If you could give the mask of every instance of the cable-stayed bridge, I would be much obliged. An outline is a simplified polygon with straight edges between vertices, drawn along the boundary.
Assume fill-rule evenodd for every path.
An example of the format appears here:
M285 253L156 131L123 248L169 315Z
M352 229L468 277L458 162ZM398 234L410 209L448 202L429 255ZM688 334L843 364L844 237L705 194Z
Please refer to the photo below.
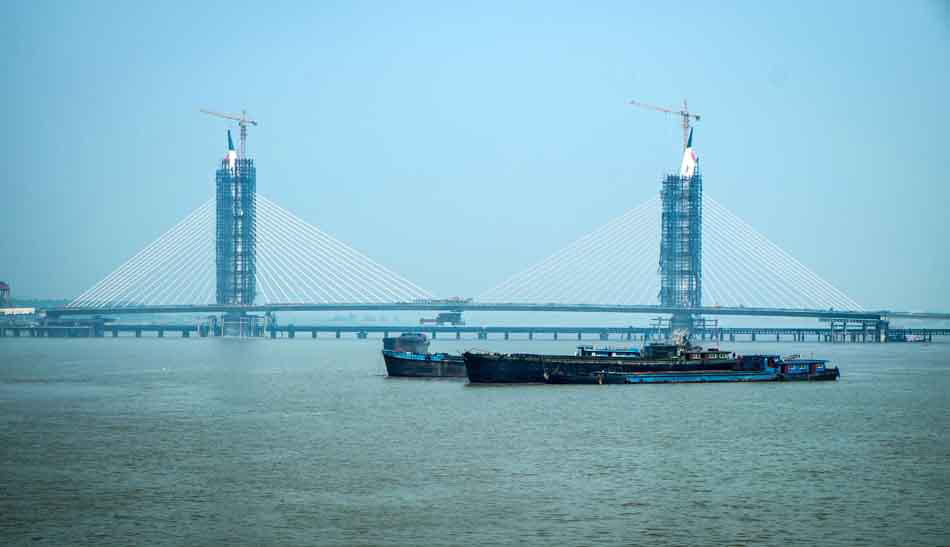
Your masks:
M797 260L704 192L688 120L684 117L684 155L679 174L666 175L656 196L472 299L442 299L257 193L255 160L245 156L246 125L258 123L242 116L219 115L240 122L242 144L237 151L228 132L228 149L216 173L216 195L64 307L47 310L47 317L117 314L203 313L222 314L223 331L258 332L256 312L263 312L272 325L275 312L383 310L421 310L516 312L571 312L670 315L669 329L705 327L705 316L811 317L838 323L858 322L863 329L885 330L889 317L948 319L950 314L905 314L867 309Z
M48 310L48 316L129 314L333 311L432 311L557 312L645 314L670 314L681 312L709 316L745 316L869 320L885 320L891 318L950 319L950 314L864 310L859 304L785 252L715 200L704 194L703 234L704 306L689 308L665 306L656 303L659 288L657 259L660 245L660 198L650 199L548 257L479 295L474 301L454 302L437 299L429 292L259 194L254 197L257 211L257 300L251 305L217 304L215 290L215 263L216 249L214 199L210 199L65 307Z

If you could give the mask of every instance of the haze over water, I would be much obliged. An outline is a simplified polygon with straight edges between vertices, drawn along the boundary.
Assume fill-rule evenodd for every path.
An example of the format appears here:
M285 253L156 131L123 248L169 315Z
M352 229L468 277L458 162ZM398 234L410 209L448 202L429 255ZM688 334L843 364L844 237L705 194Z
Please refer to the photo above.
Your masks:
M583 386L470 386L461 380L419 381L386 378L378 340L74 339L4 339L0 346L0 543L7 544L515 544L871 544L932 545L950 543L945 510L950 506L950 415L950 345L725 344L741 352L794 351L830 357L843 371L839 382L747 385ZM575 341L434 341L433 351L455 351L475 347L500 351L571 352Z

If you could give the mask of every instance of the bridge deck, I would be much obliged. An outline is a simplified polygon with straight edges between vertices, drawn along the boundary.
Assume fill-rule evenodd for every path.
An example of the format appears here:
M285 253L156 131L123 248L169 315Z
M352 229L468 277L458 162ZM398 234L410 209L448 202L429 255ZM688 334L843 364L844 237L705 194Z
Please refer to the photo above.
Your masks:
M683 308L655 305L620 305L533 303L429 303L398 302L394 303L345 303L331 304L311 303L267 304L247 306L212 305L172 305L128 307L62 307L45 310L49 317L107 315L150 314L191 314L311 312L348 311L446 311L491 312L565 312L588 313L659 314L685 313L707 316L805 317L822 319L885 320L894 318L915 319L950 320L950 313L936 312L897 312L885 310L832 310L736 307L713 307Z

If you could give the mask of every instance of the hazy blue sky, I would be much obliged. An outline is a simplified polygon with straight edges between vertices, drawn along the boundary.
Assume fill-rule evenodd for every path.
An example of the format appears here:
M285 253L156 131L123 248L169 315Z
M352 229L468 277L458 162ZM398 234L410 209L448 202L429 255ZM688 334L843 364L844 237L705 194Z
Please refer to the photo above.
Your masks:
M200 107L229 111L245 108L263 124L252 131L248 146L258 165L258 191L439 295L475 295L657 193L661 173L678 167L680 134L673 118L624 105L629 98L674 106L685 97L703 117L695 133L708 193L866 307L950 310L950 193L945 138L950 112L950 9L946 0L909 2L725 3L543 2L277 3L8 2L0 25L2 205L0 218L0 279L9 280L17 296L72 297L87 288L212 195L215 166L223 152L225 123L197 113Z

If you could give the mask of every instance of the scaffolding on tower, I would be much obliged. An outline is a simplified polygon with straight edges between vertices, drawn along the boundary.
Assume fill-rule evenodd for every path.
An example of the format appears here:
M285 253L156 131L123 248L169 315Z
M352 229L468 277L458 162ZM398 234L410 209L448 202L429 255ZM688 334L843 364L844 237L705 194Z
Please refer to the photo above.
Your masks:
M247 126L258 125L257 121L248 118L244 110L240 116L201 109L203 113L237 122L240 129L240 147L236 151L229 129L228 134L228 150L216 173L216 303L226 305L253 305L256 294L256 171L253 160L246 157Z
M658 296L661 306L687 309L700 307L702 303L702 178L698 165L698 157L692 147L693 136L691 122L700 120L700 115L690 112L684 98L682 110L675 110L632 100L628 104L678 116L683 130L683 156L679 173L666 175L661 186L661 235L659 261L660 287ZM670 324L671 331L692 331L697 318L685 311L673 314Z

